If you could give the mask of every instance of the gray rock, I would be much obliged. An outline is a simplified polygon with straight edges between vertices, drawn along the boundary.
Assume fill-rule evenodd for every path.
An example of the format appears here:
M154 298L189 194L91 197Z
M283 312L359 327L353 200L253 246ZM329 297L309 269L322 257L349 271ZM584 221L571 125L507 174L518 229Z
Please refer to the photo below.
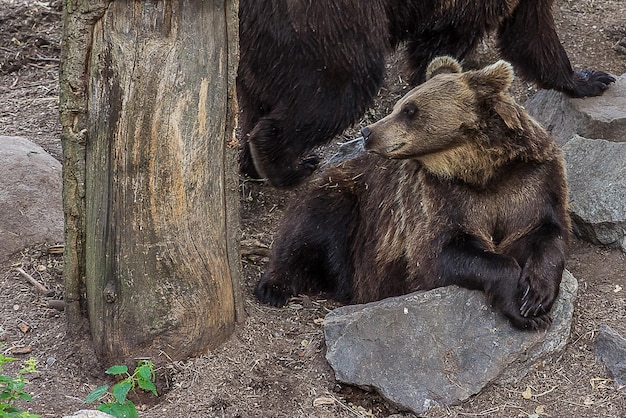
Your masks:
M96 410L81 410L70 416L65 416L62 418L115 418L115 417L109 414Z
M57 243L64 241L64 222L62 204L62 191L61 164L39 146L24 138L0 136L0 261L4 260L10 255L30 245L38 243Z
M599 331L596 341L596 354L599 359L610 371L614 378L616 386L626 393L626 339L607 325L601 325Z
M577 291L577 280L568 272L564 272L560 295L553 307L553 324L548 331L523 332L512 328L508 320L488 306L484 293L452 286L362 305L346 306L334 310L325 317L324 330L327 347L327 359L334 371L337 380L356 386L374 389L391 402L419 414L436 405L454 405L466 400L494 381L519 381L530 369L532 364L548 354L562 350L569 336L574 301Z
M595 244L608 245L626 250L626 158L626 74L623 74L602 96L582 99L572 99L557 91L540 91L525 103L526 110L546 128L563 148L567 165L572 218L574 222L574 231L578 236Z
M576 135L562 147L566 161L567 175L570 191L570 206L574 227L574 232L580 237L593 243L616 247L626 251L626 144L595 139L586 139Z
M325 165L334 165L346 160L354 158L360 155L365 152L364 147L364 141L363 137L359 137L352 140L343 143L339 145L338 151L329 158L325 163Z
M626 74L622 74L609 88L602 96L579 99L572 99L562 93L552 90L541 90L528 100L524 105L529 114L542 124L552 135L559 144L563 145L576 134L586 138L600 138L616 142L626 142Z

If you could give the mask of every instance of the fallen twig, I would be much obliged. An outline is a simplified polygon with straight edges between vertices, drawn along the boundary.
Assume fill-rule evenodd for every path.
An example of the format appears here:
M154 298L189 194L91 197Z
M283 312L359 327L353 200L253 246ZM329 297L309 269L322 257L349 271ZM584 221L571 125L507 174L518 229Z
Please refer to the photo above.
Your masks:
M40 283L30 275L27 273L21 268L18 267L14 269L23 277L34 286L39 292L43 294L47 294L50 293L50 290Z

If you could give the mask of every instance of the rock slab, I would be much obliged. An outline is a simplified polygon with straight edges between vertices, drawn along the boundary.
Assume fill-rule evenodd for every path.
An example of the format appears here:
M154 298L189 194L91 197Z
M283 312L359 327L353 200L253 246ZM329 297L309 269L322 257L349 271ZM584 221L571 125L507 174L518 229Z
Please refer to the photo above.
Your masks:
M555 90L540 90L523 105L528 113L544 126L552 135L559 145L563 145L576 134L586 138L599 138L616 142L626 142L626 74L623 74L606 90L602 96L573 99Z
M574 222L574 231L579 237L596 244L606 245L626 250L626 205L624 205L626 192L626 74L622 74L616 81L602 96L579 99L573 99L555 91L540 91L525 103L525 109L548 130L563 149L567 166L572 218Z
M563 146L563 150L566 163L567 177L570 191L569 196L570 211L572 215L574 232L580 237L594 244L603 245L619 248L626 252L626 142L614 142L598 139L587 139L576 135Z
M596 354L599 359L610 371L614 378L616 386L626 393L626 339L607 325L601 325L599 331L596 341Z
M488 306L484 293L451 286L366 304L341 307L330 312L325 318L324 327L327 349L326 357L338 381L375 390L392 403L419 415L434 406L454 405L466 400L494 381L507 382L520 380L536 361L549 354L563 349L569 336L573 311L573 304L577 291L577 280L566 270L561 284L560 295L552 309L553 323L548 331L520 331L513 328L508 320Z
M0 261L4 261L12 254L26 247L39 243L61 243L64 238L64 221L62 203L62 165L42 148L27 139L16 137L0 136Z

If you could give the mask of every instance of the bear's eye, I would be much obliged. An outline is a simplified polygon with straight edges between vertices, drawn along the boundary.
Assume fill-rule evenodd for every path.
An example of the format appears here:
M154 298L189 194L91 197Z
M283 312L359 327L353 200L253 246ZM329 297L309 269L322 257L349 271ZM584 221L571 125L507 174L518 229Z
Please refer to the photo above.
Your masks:
M413 103L407 103L402 109L402 113L407 116L411 118L415 117L417 114L418 109L416 105Z

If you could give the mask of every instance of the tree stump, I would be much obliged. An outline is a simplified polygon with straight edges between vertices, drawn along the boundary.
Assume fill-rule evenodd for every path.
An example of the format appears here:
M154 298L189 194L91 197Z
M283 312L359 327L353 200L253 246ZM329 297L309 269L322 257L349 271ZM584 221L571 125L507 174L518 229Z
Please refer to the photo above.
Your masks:
M69 328L76 328L86 312L98 358L109 364L140 357L177 360L193 356L222 343L233 331L236 320L243 315L240 287L238 187L235 150L233 146L236 118L235 76L238 53L237 1L151 0L121 1L65 0L61 84L61 115L64 156L64 203L66 215L65 277Z

